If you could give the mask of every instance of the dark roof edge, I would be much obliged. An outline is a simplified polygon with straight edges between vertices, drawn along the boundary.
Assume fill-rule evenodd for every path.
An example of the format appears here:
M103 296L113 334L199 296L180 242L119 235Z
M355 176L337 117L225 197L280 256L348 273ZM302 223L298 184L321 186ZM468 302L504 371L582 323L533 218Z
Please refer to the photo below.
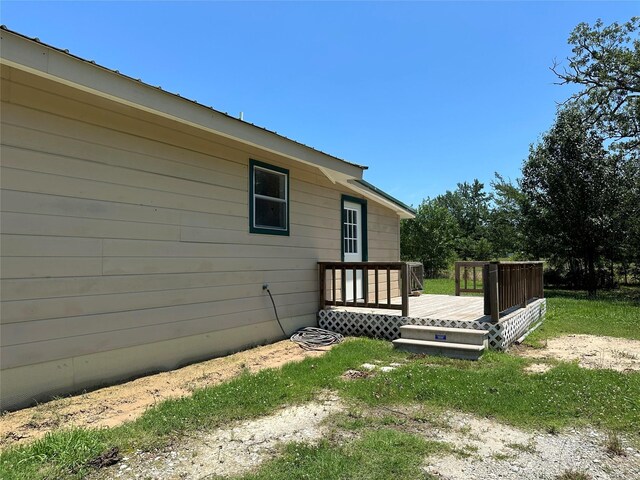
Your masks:
M399 200L375 186L368 182L364 180L360 179L353 180L370 190L381 196L405 210L409 212L413 215L416 215L416 210Z
M343 159L287 137L274 131L258 125L245 121L209 106L202 104L197 101L163 89L144 82L140 79L126 75L117 70L111 69L95 62L70 53L69 50L59 48L41 41L36 37L30 37L19 32L12 30L5 25L0 25L0 29L25 39L36 43L93 66L111 73L136 82L142 85L159 90L168 95L170 95L203 108L207 109L231 119L254 128L262 130L288 141L349 165L359 168L363 170L367 170L368 166L356 164Z

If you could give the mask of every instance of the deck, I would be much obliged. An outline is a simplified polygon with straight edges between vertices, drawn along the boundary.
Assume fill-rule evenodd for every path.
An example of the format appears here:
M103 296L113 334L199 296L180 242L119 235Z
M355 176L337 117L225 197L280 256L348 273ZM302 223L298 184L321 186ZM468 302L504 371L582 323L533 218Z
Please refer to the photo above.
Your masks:
M484 299L481 297L424 294L419 296L409 297L409 316L413 318L444 319L449 320L475 322L486 322L491 321L491 317L483 314L484 306ZM370 308L361 308L350 306L333 306L327 308L330 310L344 312L353 312L391 316L401 316L400 310L393 310ZM400 298L394 298L391 303L399 303Z
M542 319L546 310L546 302L544 298L534 300L525 307L514 307L502 312L499 321L493 321L490 315L484 315L484 298L476 296L455 296L427 294L409 298L408 316L403 316L400 310L365 308L349 306L328 306L318 312L319 327L352 336L365 336L394 340L400 337L400 326L409 324L450 328L466 328L488 331L489 346L494 349L504 350L536 323Z
M427 294L412 295L423 290L422 265L408 262L319 262L319 301L318 324L322 328L353 336L365 336L395 340L400 337L400 328L406 324L442 328L486 330L489 347L503 351L543 318L546 310L543 287L543 262L456 262L456 296ZM482 281L478 283L476 269L482 273ZM460 296L461 292L482 296Z

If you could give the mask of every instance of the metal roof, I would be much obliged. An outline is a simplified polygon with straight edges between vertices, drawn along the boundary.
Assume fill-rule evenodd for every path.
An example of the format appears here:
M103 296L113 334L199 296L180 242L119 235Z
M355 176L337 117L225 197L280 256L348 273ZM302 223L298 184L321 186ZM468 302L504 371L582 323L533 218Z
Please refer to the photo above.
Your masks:
M356 179L355 182L369 189L393 203L414 215L416 215L416 210L399 200L368 182L364 180L360 179Z

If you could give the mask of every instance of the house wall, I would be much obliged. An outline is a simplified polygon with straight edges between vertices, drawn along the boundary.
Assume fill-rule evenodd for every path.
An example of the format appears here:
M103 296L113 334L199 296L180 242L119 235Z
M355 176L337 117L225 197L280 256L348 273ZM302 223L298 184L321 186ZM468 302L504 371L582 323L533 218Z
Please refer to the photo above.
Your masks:
M152 371L165 370L282 337L263 283L269 283L286 332L315 323L318 306L317 261L340 260L340 197L354 192L331 183L318 169L125 106L7 67L2 67L1 233L0 388L2 409L18 407L54 395L110 383ZM290 169L290 237L250 234L248 223L248 162L252 158ZM368 201L369 260L399 260L399 219L390 209Z

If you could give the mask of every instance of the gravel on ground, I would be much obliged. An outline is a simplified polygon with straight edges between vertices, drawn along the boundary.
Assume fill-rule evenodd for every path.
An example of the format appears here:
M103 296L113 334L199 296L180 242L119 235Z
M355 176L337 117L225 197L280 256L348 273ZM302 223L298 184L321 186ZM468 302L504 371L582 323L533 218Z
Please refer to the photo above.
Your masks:
M568 469L585 473L593 480L621 480L640 479L640 452L625 439L618 437L623 446L623 455L611 453L607 447L608 433L592 429L570 429L553 433L523 430L502 424L495 420L459 413L450 413L443 416L450 428L441 429L428 435L433 439L451 443L458 449L458 453L428 459L424 471L444 480L475 479L528 480L554 479Z

